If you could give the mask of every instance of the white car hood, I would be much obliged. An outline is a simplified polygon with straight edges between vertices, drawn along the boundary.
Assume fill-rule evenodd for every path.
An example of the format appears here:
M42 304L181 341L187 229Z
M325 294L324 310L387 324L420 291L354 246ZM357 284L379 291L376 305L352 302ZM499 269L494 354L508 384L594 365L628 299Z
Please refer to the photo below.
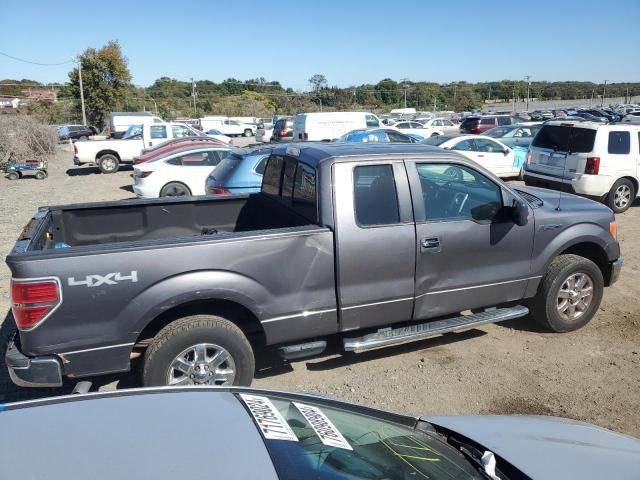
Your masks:
M554 417L532 416L497 416L462 416L424 417L420 419L457 433L474 441L501 457L532 478L548 480L561 479L599 480L606 479L640 479L640 440L599 427L576 421Z

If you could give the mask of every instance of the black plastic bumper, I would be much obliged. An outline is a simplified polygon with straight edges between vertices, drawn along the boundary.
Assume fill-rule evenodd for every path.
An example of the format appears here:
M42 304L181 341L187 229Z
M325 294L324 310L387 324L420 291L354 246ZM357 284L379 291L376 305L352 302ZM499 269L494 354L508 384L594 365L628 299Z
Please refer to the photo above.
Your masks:
M10 377L14 384L23 387L57 387L62 386L62 370L60 360L55 356L27 357L20 351L13 340L9 341L5 355L5 362L7 366Z
M623 258L621 257L610 263L611 265L611 271L610 276L609 285L611 285L617 281L619 277L623 264Z

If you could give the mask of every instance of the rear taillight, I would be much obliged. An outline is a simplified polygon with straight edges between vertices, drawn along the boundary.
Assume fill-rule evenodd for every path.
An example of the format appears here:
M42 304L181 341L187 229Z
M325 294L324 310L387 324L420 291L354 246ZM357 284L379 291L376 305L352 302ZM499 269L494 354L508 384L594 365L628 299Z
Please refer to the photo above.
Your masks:
M209 193L213 195L230 195L231 191L225 188L217 187L209 187Z
M597 175L599 173L600 161L600 157L588 157L586 163L585 170L585 174Z
M304 140L307 141L308 139L308 133L306 132L304 132Z
M74 142L73 146L74 154L78 154L78 151L77 146Z
M46 318L61 302L61 292L59 282L53 279L41 280L15 280L11 279L11 299L13 315L17 326L20 330L29 330L34 328Z
M152 171L142 171L138 173L138 178L146 178L152 174L154 172Z

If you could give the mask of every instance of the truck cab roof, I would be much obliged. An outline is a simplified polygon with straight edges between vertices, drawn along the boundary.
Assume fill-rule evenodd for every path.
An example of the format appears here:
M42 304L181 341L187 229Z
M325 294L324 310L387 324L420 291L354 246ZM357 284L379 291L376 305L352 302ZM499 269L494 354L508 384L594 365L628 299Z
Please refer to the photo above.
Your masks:
M322 162L339 157L367 157L379 155L401 155L412 154L410 155L446 154L443 150L432 146L422 144L384 143L330 142L305 142L301 143L293 143L276 147L272 153L276 155L287 155L302 159L311 166L317 167Z

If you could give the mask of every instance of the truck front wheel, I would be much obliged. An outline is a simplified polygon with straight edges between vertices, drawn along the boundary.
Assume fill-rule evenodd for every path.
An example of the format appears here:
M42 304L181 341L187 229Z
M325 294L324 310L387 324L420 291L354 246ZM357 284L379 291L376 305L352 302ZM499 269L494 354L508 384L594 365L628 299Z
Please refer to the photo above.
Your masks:
M553 260L542 280L536 295L531 303L531 312L536 321L545 328L554 332L566 332L576 330L587 324L593 318L599 307L603 296L604 282L602 273L595 263L581 256L569 254L559 256Z
M250 386L254 375L255 363L252 348L243 332L233 323L221 317L209 315L193 315L175 321L166 326L156 335L144 356L143 379L144 386L187 386L192 385L227 386L231 385Z
M98 161L98 166L101 172L105 174L108 174L117 172L119 168L119 159L115 155L109 154L105 154L100 157Z
M250 129L245 129L244 132L244 136L248 138L249 137L253 136L253 131Z

